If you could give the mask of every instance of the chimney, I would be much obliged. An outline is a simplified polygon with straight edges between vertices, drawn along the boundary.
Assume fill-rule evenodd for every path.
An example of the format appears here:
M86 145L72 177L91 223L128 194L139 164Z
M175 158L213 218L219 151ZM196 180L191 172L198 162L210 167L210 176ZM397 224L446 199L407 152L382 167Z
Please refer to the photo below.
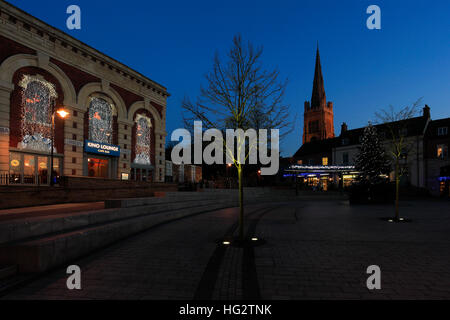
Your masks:
M341 129L341 135L346 132L347 132L348 128L347 124L344 122L343 124L342 122Z
M425 119L429 119L431 118L430 107L428 105L425 105L424 109L423 107L423 116Z

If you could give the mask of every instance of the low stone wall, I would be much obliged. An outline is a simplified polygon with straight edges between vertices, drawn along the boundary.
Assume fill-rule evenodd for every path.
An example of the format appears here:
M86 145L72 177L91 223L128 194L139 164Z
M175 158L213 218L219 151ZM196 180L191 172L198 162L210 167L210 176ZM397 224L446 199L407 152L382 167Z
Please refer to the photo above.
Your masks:
M4 209L53 204L80 202L86 202L103 201L107 199L145 197L152 197L167 192L177 191L177 185L173 184L136 182L104 179L95 179L83 177L64 177L60 187L37 186L0 186L0 209Z

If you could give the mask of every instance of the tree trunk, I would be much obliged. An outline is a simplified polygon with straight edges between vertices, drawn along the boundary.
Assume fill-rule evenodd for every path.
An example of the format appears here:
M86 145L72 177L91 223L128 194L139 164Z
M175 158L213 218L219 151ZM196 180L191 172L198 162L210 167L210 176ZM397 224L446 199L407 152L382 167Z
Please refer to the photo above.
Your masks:
M399 161L397 157L396 161L395 170L396 189L395 208L395 220L398 221L399 221L400 217L399 216L399 187L400 183L399 168Z
M242 165L239 165L238 168L239 191L239 203L240 207L239 224L239 237L241 241L244 240L244 202L243 181L243 170Z

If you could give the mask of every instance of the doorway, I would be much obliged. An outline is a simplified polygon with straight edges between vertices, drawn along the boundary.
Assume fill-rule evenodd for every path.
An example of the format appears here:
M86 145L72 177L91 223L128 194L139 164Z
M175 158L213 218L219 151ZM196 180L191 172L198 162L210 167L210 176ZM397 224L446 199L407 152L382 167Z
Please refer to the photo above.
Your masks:
M107 159L92 158L88 158L88 176L90 177L103 178L109 178L109 160Z

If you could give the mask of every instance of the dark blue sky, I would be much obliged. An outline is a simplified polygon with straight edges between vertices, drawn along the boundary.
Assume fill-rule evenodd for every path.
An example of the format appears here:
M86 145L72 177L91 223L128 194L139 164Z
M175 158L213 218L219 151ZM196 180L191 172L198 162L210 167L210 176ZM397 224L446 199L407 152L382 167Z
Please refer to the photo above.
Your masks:
M346 121L350 128L362 127L374 117L374 112L391 104L398 107L410 104L420 98L431 107L432 118L450 117L450 0L419 1L381 0L328 1L320 0L302 1L232 0L152 1L60 0L56 1L10 0L11 3L133 68L167 87L172 96L168 101L167 130L169 134L182 125L180 104L184 96L196 97L204 76L211 68L215 51L224 52L230 47L233 35L240 33L244 38L264 47L263 61L266 67L278 67L282 76L290 79L285 100L291 107L293 117L297 115L295 130L282 143L282 154L291 156L300 145L303 123L303 103L311 97L316 45L319 40L327 99L334 102L335 132L339 135L341 122ZM82 12L82 31L69 31L66 27L66 8L72 4L80 5ZM366 8L372 4L379 5L382 15L382 30L367 30L366 25Z

